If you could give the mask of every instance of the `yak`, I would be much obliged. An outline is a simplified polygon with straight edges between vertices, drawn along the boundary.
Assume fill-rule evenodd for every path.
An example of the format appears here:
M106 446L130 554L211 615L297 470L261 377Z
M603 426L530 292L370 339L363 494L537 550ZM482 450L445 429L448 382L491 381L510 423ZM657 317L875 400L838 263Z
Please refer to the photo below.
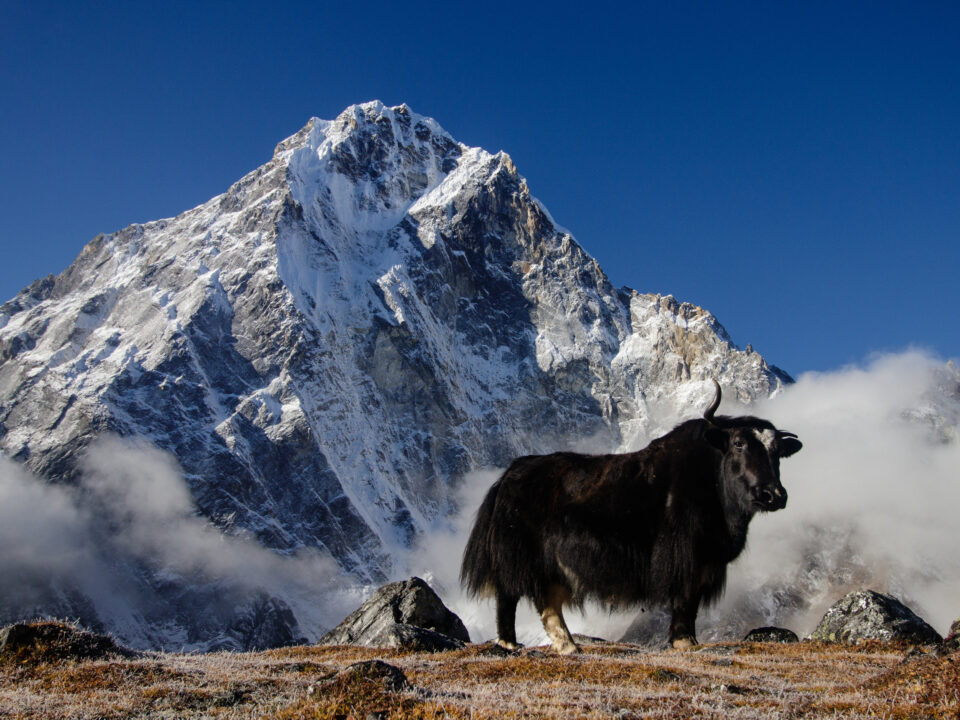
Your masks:
M515 633L516 607L522 598L533 602L554 650L562 655L580 651L563 620L563 605L581 607L588 598L612 607L646 604L665 605L671 612L669 641L675 649L696 646L695 623L700 605L717 599L724 589L727 565L743 551L750 521L758 511L775 511L786 507L787 493L780 481L779 460L797 452L803 447L796 434L776 429L769 421L750 416L714 416L721 402L721 388L714 379L715 397L701 419L687 420L636 453L589 455L568 452L518 457L490 488L478 511L463 556L460 579L472 596L493 595L496 605L497 644L513 651L519 648Z

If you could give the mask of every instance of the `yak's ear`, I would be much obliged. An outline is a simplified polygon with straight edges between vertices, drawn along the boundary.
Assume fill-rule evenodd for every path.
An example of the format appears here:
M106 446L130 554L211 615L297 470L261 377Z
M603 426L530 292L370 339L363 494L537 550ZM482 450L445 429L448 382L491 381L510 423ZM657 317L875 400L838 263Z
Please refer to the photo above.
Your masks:
M710 445L721 451L725 452L728 447L729 438L727 432L719 428L710 426L704 431L704 437Z
M803 446L799 439L792 437L787 437L780 440L780 451L779 453L780 457L788 457L799 451Z

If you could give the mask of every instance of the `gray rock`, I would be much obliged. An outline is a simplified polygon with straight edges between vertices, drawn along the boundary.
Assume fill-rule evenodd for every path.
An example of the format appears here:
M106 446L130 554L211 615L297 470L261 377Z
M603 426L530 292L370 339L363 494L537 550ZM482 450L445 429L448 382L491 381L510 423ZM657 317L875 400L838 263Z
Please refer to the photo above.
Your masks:
M941 637L934 629L899 601L891 597L869 590L851 592L829 609L811 635L809 639L830 642L856 643L868 640L901 641L922 644L941 642Z
M420 652L436 652L461 649L465 647L465 643L459 640L438 632L403 623L393 623L385 628L372 639L369 644L376 647L397 649Z
M609 641L603 638L579 633L574 633L572 636L576 643L580 645L596 645L609 643Z
M390 583L381 587L359 608L321 638L319 645L359 645L373 647L405 647L420 644L438 649L452 649L470 641L469 635L460 618L446 607L430 586L420 578L414 577L405 581ZM445 636L449 641L449 647L439 647L444 641L432 635Z
M944 650L951 652L960 650L960 617L957 620L953 622L944 641Z
M748 632L744 639L747 642L768 642L787 643L798 642L799 638L794 632L788 629L775 627L764 627L760 628L756 628Z
M371 681L389 692L400 692L411 689L412 687L402 670L394 666L379 660L372 660L355 663L338 672L330 681L335 682L349 682L355 680Z
M493 642L488 642L477 647L478 654L482 656L501 657L511 657L519 654L519 650L509 650Z

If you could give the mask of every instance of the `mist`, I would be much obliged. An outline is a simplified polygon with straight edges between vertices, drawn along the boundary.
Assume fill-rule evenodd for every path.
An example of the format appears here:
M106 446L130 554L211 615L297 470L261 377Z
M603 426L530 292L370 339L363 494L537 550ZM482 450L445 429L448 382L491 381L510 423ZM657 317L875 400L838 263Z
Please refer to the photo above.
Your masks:
M901 598L943 635L960 613L960 526L956 521L960 500L960 445L957 422L960 409L960 373L954 363L947 364L922 351L875 357L863 367L850 367L831 373L807 373L780 395L758 404L754 412L799 435L805 446L800 453L781 462L782 480L790 495L786 510L758 517L752 524L746 553L735 562L727 595L713 616L749 606L803 634L811 632L825 609L850 589L869 588ZM774 611L774 598L793 596L793 604Z
M293 611L301 633L311 640L340 620L360 602L364 589L345 575L326 553L314 550L285 556L262 547L251 537L227 534L197 512L182 472L172 456L143 442L108 437L94 443L82 459L79 485L72 487L52 485L36 478L6 458L0 458L0 571L7 580L0 598L3 615L61 615L78 607L92 603L93 624L101 624L126 642L139 647L155 646L163 639L144 635L142 618L178 611L163 608L170 600L160 594L163 588L180 584L192 593L188 602L206 602L211 606L190 608L213 617L265 596L282 599ZM185 647L203 647L196 638L183 641Z
M919 350L875 357L864 364L832 372L807 374L772 398L747 408L724 399L720 414L754 414L771 420L777 427L797 433L805 446L800 453L781 462L782 481L789 494L788 506L782 511L757 516L751 524L746 551L730 566L727 591L717 605L702 610L697 624L701 641L738 638L754 626L773 625L788 627L803 637L812 631L825 610L848 591L867 587L902 599L942 634L960 614L960 535L956 512L960 505L960 445L957 428L960 411L960 373L956 367ZM460 513L443 529L424 537L407 562L410 568L435 582L445 600L463 619L475 640L495 637L493 602L465 597L458 583L460 556L481 499L502 469L468 475L459 491ZM584 612L567 612L571 631L615 639L621 636L641 610L611 613L596 605L588 605ZM518 639L526 644L547 642L540 623L527 601L518 613ZM706 383L691 383L688 398L707 398ZM679 412L678 417L699 417L706 403ZM655 607L645 609L653 625L664 620Z

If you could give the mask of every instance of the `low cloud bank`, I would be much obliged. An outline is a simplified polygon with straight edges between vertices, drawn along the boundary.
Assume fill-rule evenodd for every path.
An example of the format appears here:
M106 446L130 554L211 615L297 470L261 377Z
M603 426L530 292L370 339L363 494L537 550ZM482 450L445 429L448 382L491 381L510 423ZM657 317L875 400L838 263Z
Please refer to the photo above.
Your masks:
M304 552L287 557L263 548L252 538L226 534L197 513L180 468L170 455L146 444L110 438L95 443L84 456L78 487L56 486L40 481L6 458L0 458L0 575L5 578L0 610L6 616L88 613L125 641L137 646L155 646L163 639L149 634L149 618L185 628L179 641L186 647L202 647L204 640L190 635L198 625L217 615L229 622L229 612L266 596L282 599L294 611L301 632L311 640L351 611L360 598L360 589L345 579L334 561L322 552ZM210 607L181 607L197 602L208 603ZM177 585L189 590L190 598L174 589ZM177 641L177 630L164 644ZM181 617L192 610L197 617Z
M759 404L755 412L800 435L805 449L781 463L782 479L790 494L786 510L757 518L752 525L746 553L735 564L727 597L714 616L749 605L771 620L781 620L803 633L811 631L825 609L848 590L867 587L902 598L943 634L960 614L960 535L957 512L960 507L960 443L957 424L960 411L960 370L920 351L877 357L863 367L850 367L835 372L806 374L779 396Z

